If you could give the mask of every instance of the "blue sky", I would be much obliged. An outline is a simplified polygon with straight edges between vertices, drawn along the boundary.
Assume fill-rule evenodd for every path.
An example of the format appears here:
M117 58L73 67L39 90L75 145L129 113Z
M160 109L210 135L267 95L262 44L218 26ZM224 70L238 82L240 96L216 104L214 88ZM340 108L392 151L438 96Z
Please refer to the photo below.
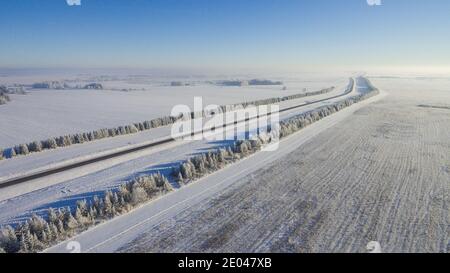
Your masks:
M365 0L107 0L82 0L82 6L69 7L64 0L1 0L0 33L0 67L103 67L138 68L200 68L249 69L253 68L294 70L309 67L332 66L450 66L450 0L382 0L382 6L369 6Z

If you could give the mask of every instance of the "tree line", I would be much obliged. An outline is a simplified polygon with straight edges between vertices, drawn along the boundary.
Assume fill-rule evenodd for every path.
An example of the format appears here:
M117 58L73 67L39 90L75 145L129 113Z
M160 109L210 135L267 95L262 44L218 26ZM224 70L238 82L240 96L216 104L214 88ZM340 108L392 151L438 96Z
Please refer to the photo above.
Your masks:
M179 119L179 117L174 117L166 116L168 117L159 118L148 121L107 129L101 129L90 132L71 134L47 139L40 141L34 141L27 144L21 144L5 150L0 149L0 160L6 158L12 158L21 155L27 155L31 153L40 152L46 150L55 149L59 147L67 147L76 144L81 144L86 142L90 142L101 139L130 134L134 134L138 132L171 124L175 121Z
M56 209L50 208L43 217L33 213L30 219L13 227L9 225L0 229L0 253L4 252L9 253L25 253L41 251L48 247L65 240L91 227L114 217L128 212L137 206L172 190L172 187L166 177L159 173L140 177L120 186L115 191L108 190L102 197L94 196L91 201L83 200L78 201L74 209L69 207Z
M90 132L64 135L65 136L54 137L44 140L31 142L27 144L21 144L4 150L0 148L0 160L15 157L19 155L26 155L47 150L55 149L59 147L67 147L76 144L80 144L106 138L137 133L138 132L160 127L170 125L181 119L189 119L194 118L200 115L204 116L211 115L211 113L201 112L203 113L188 113L188 115L181 115L177 117L169 116L158 118L148 121L140 122L108 129L101 129ZM313 92L296 94L295 95L258 100L223 106L219 107L218 112L226 112L247 107L251 105L256 106L277 103L283 101L301 98L301 97L312 96L327 93L333 91L334 87L329 88Z

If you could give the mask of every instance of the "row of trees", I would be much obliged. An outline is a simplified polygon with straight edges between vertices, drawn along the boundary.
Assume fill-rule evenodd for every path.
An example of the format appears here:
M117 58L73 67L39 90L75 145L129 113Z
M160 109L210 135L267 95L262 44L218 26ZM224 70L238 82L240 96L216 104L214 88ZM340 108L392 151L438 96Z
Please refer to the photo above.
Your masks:
M40 82L32 84L31 88L36 89L54 89L58 90L71 89L95 89L99 90L103 89L103 85L99 83L92 83L84 85L85 86L79 85L69 85L68 83L59 81L47 81L43 82Z
M0 85L0 105L5 104L10 101L11 101L9 94L26 94L25 90L23 86L17 85L8 86Z
M26 92L24 86L15 84L13 85L6 86L4 85L0 85L0 93L4 94L18 94L22 95L26 94Z
M181 119L188 119L196 117L199 115L206 116L212 113L190 113L190 115L182 115L178 117L168 116L151 120L108 129L100 129L95 131L75 134L71 134L47 139L48 140L36 141L26 144L21 144L6 150L0 153L0 160L4 158L12 158L19 155L27 155L31 153L40 152L44 150L54 149L60 147L66 147L75 144L80 144L96 140L123 135L132 134L142 131L169 125ZM218 110L223 112L232 111L240 108L244 108L250 105L265 105L293 99L327 93L332 91L334 87L330 88L308 93L304 93L283 97L279 97L259 100L224 106L220 106Z
M284 121L280 122L280 130L279 134L281 138L285 137L319 120L354 104L379 94L379 90L374 87L368 82L369 90L368 92L351 97L337 102L330 105L324 106L309 112L303 113L292 117ZM353 89L353 85L351 85L349 90Z
M233 145L226 148L222 148L215 151L210 151L193 157L180 164L180 166L174 168L172 173L173 175L181 185L187 184L208 174L223 168L223 167L260 150L263 145L267 143L266 138L258 137L251 140L242 140L236 141Z
M220 110L223 112L232 111L236 109L248 107L250 105L257 106L264 105L268 105L282 102L283 101L293 100L310 96L314 96L331 92L335 89L334 85L333 87L328 88L317 91L312 92L300 93L292 95L280 97L275 97L271 98L252 101L236 104L221 106L220 105Z
M21 144L7 150L2 153L3 157L10 158L20 155L26 155L35 152L40 152L44 150L54 149L60 147L66 147L75 144L80 144L96 140L123 135L132 134L142 131L171 124L180 118L169 117L158 118L153 120L108 129L100 129L95 131L83 133L73 134L52 138L40 141L36 141L26 144Z
M29 220L18 225L14 228L10 226L3 227L0 232L0 252L12 253L37 252L66 239L92 226L104 221L125 213L137 206L167 192L172 191L172 187L166 177L159 173L136 178L132 181L122 185L114 191L106 191L103 197L100 198L96 196L89 202L85 200L78 201L74 210L69 207L56 210L52 208L48 209L47 214L43 217L33 214Z

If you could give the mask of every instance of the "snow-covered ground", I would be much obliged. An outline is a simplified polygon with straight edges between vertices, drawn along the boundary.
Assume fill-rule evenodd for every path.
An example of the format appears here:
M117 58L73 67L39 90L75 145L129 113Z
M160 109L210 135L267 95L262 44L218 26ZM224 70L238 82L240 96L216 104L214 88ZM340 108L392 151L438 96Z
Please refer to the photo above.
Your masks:
M195 153L210 148L223 146L227 143L202 140L203 141L189 142L179 141L168 147L147 150L97 164L91 165L61 174L56 174L51 176L6 188L0 190L0 200L4 200L0 205L0 224L10 223L21 219L21 217L29 215L30 211L38 212L49 207L60 207L69 204L74 204L76 200L86 198L122 183L134 175L158 171L169 171L171 166L179 160L183 160ZM304 108L283 113L281 118L287 118L297 113L310 110L322 105L338 100L334 99L327 102L323 102L317 105L312 105ZM20 168L21 164L14 164L15 168ZM32 157L23 157L24 161Z
M447 79L372 78L372 83L389 95L375 97L330 116L282 141L279 150L270 154L260 153L148 204L141 208L96 227L73 239L82 243L82 250L94 252L125 251L243 251L291 251L296 248L305 251L364 251L368 241L380 240L386 251L444 251L448 235L442 227L448 226L449 215L446 184L450 183L449 171L450 161L448 150L450 135L447 108L450 104L450 92ZM168 172L173 164L197 152L225 144L205 141L174 143L172 147L150 150L98 166L78 170L81 174L65 174L61 177L52 177L16 188L2 189L0 193L4 196L0 205L0 224L12 223L49 207L61 207L111 188L136 175L157 171ZM246 231L256 229L271 234L263 245ZM247 222L231 214L249 205L248 211L256 215ZM332 207L333 214L328 217L317 216L315 206ZM295 209L309 207L312 203L313 211L304 214L299 222ZM204 238L230 238L226 242L215 244ZM222 213L224 206L231 215L209 218L216 213ZM278 204L300 204L291 211ZM200 226L193 233L183 228L188 222L188 226ZM49 251L64 252L66 245L62 244ZM306 227L300 228L288 223L305 223ZM380 193L393 193L387 197L378 199ZM310 239L310 235L321 233L321 238ZM348 225L350 217L356 217L353 225ZM278 208L287 213L270 213ZM283 119L293 115L294 111L284 114ZM347 202L347 191L354 198ZM249 239L247 244L241 244L244 237ZM306 236L304 240L296 240L297 236ZM315 219L319 219L320 225L314 226ZM294 162L309 162L297 166ZM318 244L300 244L314 241ZM292 181L309 181L296 184ZM268 230L278 225L278 230ZM282 196L287 200L281 200L276 196ZM430 233L432 238L422 235ZM217 221L205 226L206 222ZM286 239L286 243L276 243ZM168 238L177 238L176 242ZM337 174L330 174L333 169Z
M173 107L179 103L193 107L194 97L202 97L204 105L215 104L222 105L273 97L302 93L305 89L309 91L315 91L335 85L342 85L348 80L344 77L324 77L313 80L284 79L286 85L280 86L264 86L226 87L208 83L206 79L194 79L195 85L191 86L171 87L169 79L152 81L151 79L143 78L136 79L99 81L107 89L103 90L41 90L31 89L27 95L11 95L12 102L0 107L0 147L7 148L16 145L63 135L119 126L169 115ZM34 83L38 77L16 77L12 79L4 77L3 82L13 81L15 83ZM124 88L134 90L129 92L116 91ZM287 86L287 90L283 90L283 86ZM76 79L74 84L80 82ZM90 83L87 79L84 83Z
M369 241L379 241L384 252L448 252L450 209L450 152L450 124L448 108L426 108L421 106L450 106L450 91L446 81L437 82L420 79L377 79L372 79L373 84L389 95L372 98L378 102L367 105L370 101L355 105L323 120L286 139L277 154L258 153L249 158L132 212L97 227L74 238L80 243L83 251L98 252L111 251L138 252L183 252L187 251L250 252L365 252ZM50 252L65 252L65 243L49 250Z

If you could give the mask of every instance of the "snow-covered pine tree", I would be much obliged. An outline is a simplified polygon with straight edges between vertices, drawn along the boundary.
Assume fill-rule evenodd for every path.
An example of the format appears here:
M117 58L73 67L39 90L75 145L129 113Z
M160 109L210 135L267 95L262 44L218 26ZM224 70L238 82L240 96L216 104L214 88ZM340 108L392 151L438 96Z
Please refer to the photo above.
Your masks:
M227 149L228 156L232 157L234 154L233 150L231 146L228 146Z
M112 213L113 204L112 203L112 192L108 190L105 195L103 199L103 212L105 216L109 217L113 216Z
M42 146L41 142L37 141L35 141L28 144L28 148L30 152L38 152L42 151Z
M184 182L183 175L181 174L181 170L179 173L178 171L177 180L179 183L183 183Z
M81 200L77 201L77 209L79 209L83 216L86 216L88 212L88 204L86 199Z
M21 155L26 155L30 153L27 145L26 144L23 144L19 145L19 151Z
M29 249L27 241L28 241L25 234L23 232L20 236L19 244L19 248L18 252L21 253L28 253L29 251Z
M56 225L58 221L59 220L57 215L54 209L53 208L49 208L47 211L48 222L51 224L52 224Z
M220 163L224 163L226 162L226 158L227 152L225 149L220 149L219 155L218 156L218 160Z
M75 215L74 217L78 224L78 225L85 226L86 222L87 224L86 218L83 214L81 208L77 206L76 210L75 211Z
M114 192L113 195L112 199L113 207L117 210L115 211L120 211L121 207L120 199L117 192Z
M34 213L29 221L30 232L33 234L37 235L38 239L42 239L42 233L44 230L47 223L44 219L36 214L35 215Z
M11 159L12 158L16 156L17 156L17 155L14 148L10 148L9 151Z
M194 167L190 160L186 161L188 162L183 163L180 167L180 171L184 179L192 179L194 175L194 170L193 172Z
M46 238L45 242L43 239L43 242L47 243L48 245L48 243L53 241L56 240L55 235L54 233L53 235L53 230L51 229L49 224L47 222L44 228L44 233L45 233L47 238Z
M136 127L137 127L139 131L144 131L145 129L145 125L144 127L143 123L138 123Z
M58 220L56 226L58 230L58 235L59 233L60 237L64 238L66 236L66 232L63 221L59 219Z
M51 138L45 141L45 145L42 146L46 149L55 149L57 148L57 144L55 139L53 138Z
M145 190L136 183L134 186L133 184L133 186L131 194L131 203L135 206L146 201L147 201L147 194Z
M10 253L14 253L18 251L20 247L19 243L18 238L14 229L10 226L6 226L1 229L0 234L0 247L4 249L6 252Z
M151 122L149 121L145 121L144 123L144 127L146 130L151 129Z
M135 125L134 124L130 124L132 125L129 125L129 133L132 134L137 133L139 131Z
M77 228L78 224L77 220L72 215L70 207L66 207L68 208L65 211L64 218L64 222L63 222L65 230L67 231L71 231Z
M119 130L120 135L124 135L127 134L126 128L122 126L121 127L120 125Z
M59 231L57 225L53 223L51 223L50 222L49 227L54 240L57 240L59 237Z
M113 137L116 136L116 130L114 129L109 129L108 131L108 135L109 137Z

